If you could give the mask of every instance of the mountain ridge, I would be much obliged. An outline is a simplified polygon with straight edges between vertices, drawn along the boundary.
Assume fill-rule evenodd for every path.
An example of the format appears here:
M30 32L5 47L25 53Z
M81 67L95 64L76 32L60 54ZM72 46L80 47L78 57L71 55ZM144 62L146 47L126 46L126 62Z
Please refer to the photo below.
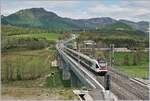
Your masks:
M28 27L32 27L47 28L52 30L56 29L57 30L71 30L88 29L94 29L98 27L101 27L117 23L117 22L121 22L126 24L134 29L138 30L145 31L147 30L149 26L148 22L144 21L135 22L123 19L118 20L108 17L100 17L85 19L75 19L63 17L58 16L56 13L48 11L43 8L28 8L30 9L25 9L17 11L17 12L1 18L3 19L1 20L2 24L6 25L8 24L16 26Z

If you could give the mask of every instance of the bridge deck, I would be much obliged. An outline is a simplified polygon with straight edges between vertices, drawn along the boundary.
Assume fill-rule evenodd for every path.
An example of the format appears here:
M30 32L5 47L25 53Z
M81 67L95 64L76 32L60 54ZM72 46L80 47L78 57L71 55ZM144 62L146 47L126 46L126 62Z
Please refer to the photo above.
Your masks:
M103 92L99 89L93 89L93 90L89 92L89 93L94 100L104 100Z
M144 87L140 85L135 82L131 81L130 78L127 77L121 74L120 74L111 68L109 68L109 73L111 76L111 89L110 91L114 94L116 95L119 100L149 100L149 89L148 87ZM67 62L71 64L71 67L72 69L82 82L86 85L88 84L93 86L94 89L88 93L93 97L94 100L103 100L108 98L109 97L104 94L104 78L99 76L93 75L95 74L87 70L84 66L74 59L68 55L63 51L63 49L61 50L62 46L59 50L61 55L63 55ZM79 55L81 55L81 53L77 52L75 52ZM76 55L75 58L78 58ZM81 59L80 61L82 61Z

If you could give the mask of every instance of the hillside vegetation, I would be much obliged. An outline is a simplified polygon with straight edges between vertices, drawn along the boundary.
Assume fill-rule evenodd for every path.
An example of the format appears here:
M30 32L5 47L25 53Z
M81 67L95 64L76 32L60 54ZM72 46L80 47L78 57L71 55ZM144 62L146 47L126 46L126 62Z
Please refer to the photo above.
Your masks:
M23 27L34 28L42 28L48 30L52 32L69 31L79 30L88 29L93 29L100 28L104 26L111 25L117 23L121 23L125 24L126 28L132 27L132 28L136 30L147 31L147 30L149 27L149 26L148 22L143 21L139 22L134 22L126 20L116 20L112 18L108 17L93 18L87 19L74 19L61 17L56 14L56 13L48 11L43 8L31 8L29 9L24 9L14 13L8 16L2 18L2 24L7 25L19 26Z
M1 67L2 92L2 99L11 99L15 100L26 99L57 99L55 100L62 99L67 100L74 99L78 99L74 94L72 91L72 88L70 88L70 84L69 80L66 81L62 80L61 73L58 68L59 67L55 67L51 66L52 61L56 60L56 51L55 47L56 41L62 38L67 38L69 34L65 33L58 34L56 33L50 32L47 30L35 28L27 28L19 27L8 25L2 25L2 44ZM51 73L54 73L54 77L48 76L52 74Z
M99 29L108 30L121 30L130 31L135 30L130 26L129 26L126 24L119 22L115 23L111 25L108 25L104 27L103 27Z
M51 61L55 59L55 55L56 55L53 51L49 51L48 48L52 48L51 49L55 47L55 41L59 39L60 36L61 38L61 34L51 33L47 32L49 31L39 29L23 28L19 27L2 25L2 81L7 81L26 80L33 80L45 75L47 75L49 72L50 65Z
M11 26L2 25L2 52L7 51L9 49L23 48L28 49L41 49L47 47L51 45L54 45L55 41L59 39L62 35L61 34L51 33L50 33L47 31L39 29L35 29L23 28Z
M115 44L115 47L123 47L132 48L140 46L141 47L148 47L149 45L148 33L147 33L137 30L134 29L125 24L121 23L114 23L116 24L109 25L96 30L87 30L84 32L80 32L80 35L77 40L79 41L88 40L93 40L98 43L100 42L104 42L102 43L105 44L109 47L110 44Z

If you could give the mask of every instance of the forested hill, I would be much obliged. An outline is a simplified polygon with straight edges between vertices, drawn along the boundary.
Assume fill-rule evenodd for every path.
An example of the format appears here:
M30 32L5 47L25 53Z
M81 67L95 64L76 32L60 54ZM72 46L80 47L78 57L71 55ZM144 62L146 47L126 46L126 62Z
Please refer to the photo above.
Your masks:
M51 31L65 31L76 30L91 29L102 28L105 26L109 25L109 26L116 23L117 25L119 21L120 22L126 24L125 28L129 27L128 28L130 27L135 30L148 31L146 30L150 27L149 26L148 22L140 21L142 22L134 22L126 20L117 20L107 17L94 18L88 19L77 19L65 18L61 17L54 13L49 11L47 11L43 8L30 8L32 9L27 9L21 10L8 16L2 16L2 21L1 19L2 24L7 25L11 25L25 27L30 27L42 28L47 29ZM117 26L120 28L120 27L118 24Z

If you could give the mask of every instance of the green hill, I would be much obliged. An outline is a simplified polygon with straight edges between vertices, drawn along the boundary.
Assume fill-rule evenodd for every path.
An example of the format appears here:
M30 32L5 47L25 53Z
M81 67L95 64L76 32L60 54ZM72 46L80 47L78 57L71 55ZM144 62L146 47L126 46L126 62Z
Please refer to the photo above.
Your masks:
M126 24L119 22L115 23L111 25L108 25L102 28L102 29L109 30L117 30L126 31L130 31L135 30L133 28Z
M2 20L2 24L8 24L17 26L28 27L36 27L48 29L53 30L53 29L62 30L68 30L76 26L71 25L64 21L63 20L62 18L58 16L54 13L52 12L48 12L42 8L31 8L33 9L29 9L21 10L3 19Z
M96 30L97 28L101 29L104 28L110 30L133 30L140 30L145 31L145 29L148 29L148 22L141 22L137 23L130 21L126 20L124 21L120 20L116 20L109 17L105 17L85 19L77 19L65 18L61 17L54 13L49 11L47 11L43 8L29 8L31 9L27 9L21 10L8 16L2 17L1 23L5 25L10 25L22 27L37 28L41 28L46 29L52 31L63 31L80 30L85 30L83 29L90 30ZM132 27L134 26L141 26L139 27Z

